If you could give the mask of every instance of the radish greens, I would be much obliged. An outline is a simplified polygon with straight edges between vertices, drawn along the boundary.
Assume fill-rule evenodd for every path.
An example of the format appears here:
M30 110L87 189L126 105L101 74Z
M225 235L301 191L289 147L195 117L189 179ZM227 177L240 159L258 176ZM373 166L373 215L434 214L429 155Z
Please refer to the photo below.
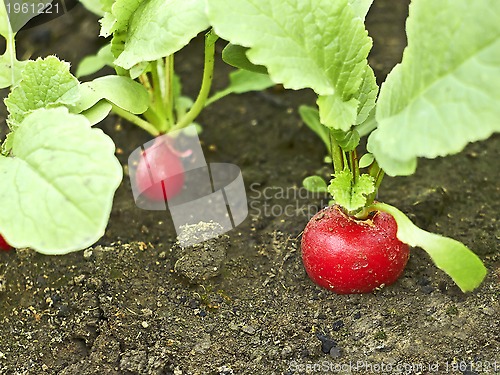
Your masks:
M413 0L407 25L408 45L401 63L390 73L377 99L378 89L372 69L368 66L367 57L372 44L363 22L372 0L317 1L313 4L299 0L268 2L253 0L207 0L209 20L219 36L240 47L234 50L245 55L250 64L265 67L274 81L292 89L312 88L318 96L317 108L302 106L299 111L305 123L318 134L325 145L335 170L329 185L319 176L310 176L304 180L304 186L313 191L331 193L334 203L342 206L349 215L362 219L375 209L392 213L397 222L399 239L428 252L438 267L448 273L463 291L474 290L484 278L486 270L478 257L463 245L454 240L426 232L414 226L398 209L374 201L384 175L408 175L415 171L417 157L433 158L459 152L467 143L486 138L500 129L500 81L500 1L446 0L437 2L430 0ZM359 138L368 134L368 154L358 155Z

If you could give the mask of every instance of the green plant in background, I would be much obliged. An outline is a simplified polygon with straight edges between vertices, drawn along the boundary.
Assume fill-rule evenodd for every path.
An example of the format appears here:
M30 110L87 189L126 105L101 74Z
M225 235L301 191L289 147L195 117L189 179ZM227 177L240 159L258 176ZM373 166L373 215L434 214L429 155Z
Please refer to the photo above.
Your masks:
M122 167L114 155L114 143L99 129L92 128L107 102L104 97L134 111L146 110L140 94L131 97L127 85L135 83L120 78L110 83L118 89L112 93L103 91L98 93L91 89L92 85L81 85L69 72L69 65L52 56L34 61L17 61L15 43L16 32L12 29L4 2L0 1L0 34L6 41L7 49L0 59L0 88L10 88L10 94L5 100L8 112L7 123L10 131L1 146L0 163L0 205L4 214L0 223L0 232L10 244L16 247L31 247L45 254L63 253L84 248L95 242L103 235L111 208L113 195L122 178Z
M397 236L402 242L424 249L438 267L445 271L464 292L477 288L485 276L486 269L478 257L460 242L418 229L400 210L374 200L385 173L392 176L414 174L418 157L432 158L460 152L467 143L487 138L500 127L500 3L494 0L413 0L407 25L408 46L401 61L388 76L380 91L367 59L372 43L365 29L364 19L373 0L317 0L314 4L298 0L267 2L252 0L207 0L209 20L218 35L236 45L250 64L265 66L272 80L291 89L312 88L318 95L317 108L301 107L300 112L306 124L320 136L328 150L335 169L329 184L317 175L304 179L304 186L313 191L330 192L335 203L349 217L361 221L371 217L374 211L385 211L393 216L398 225ZM368 134L368 154L359 155L357 148L361 137Z
M122 180L122 169L114 154L114 144L101 130L91 127L101 121L112 111L147 131L154 136L190 126L204 107L229 94L263 89L274 84L267 75L241 70L230 74L230 85L225 89L209 97L213 74L216 36L211 30L206 34L204 50L205 56L201 88L196 101L181 95L181 83L174 71L174 54L188 44L190 40L209 26L202 1L171 1L166 4L160 1L115 1L85 2L89 7L103 14L101 35L112 36L111 42L94 56L85 59L78 69L77 76L89 75L106 65L114 66L118 75L109 75L82 83L69 71L70 65L53 56L33 61L17 61L15 43L16 31L37 14L8 14L4 0L0 1L0 34L6 41L6 51L0 58L0 88L11 88L5 102L9 114L7 120L10 131L1 146L0 167L0 206L10 216L0 221L0 232L13 247L30 247L45 254L60 254L82 249L96 242L103 234L109 218L114 193Z
M105 46L94 56L90 56L83 60L78 69L77 76L82 76L94 73L106 65L113 66L118 75L129 77L138 81L148 93L148 109L139 116L117 107L112 107L114 112L147 131L154 136L182 129L192 124L203 108L228 94L245 92L264 89L274 84L267 75L243 70L239 70L231 73L229 87L209 97L214 72L215 44L218 37L211 29L206 33L204 43L204 58L203 75L198 96L194 101L190 98L182 95L181 82L174 69L175 54L183 48L197 35L210 27L205 11L205 4L203 0L186 1L182 0L161 1L157 0L139 1L135 0L97 1L82 1L87 8L103 16L101 20L101 36L107 37L112 36L110 43Z

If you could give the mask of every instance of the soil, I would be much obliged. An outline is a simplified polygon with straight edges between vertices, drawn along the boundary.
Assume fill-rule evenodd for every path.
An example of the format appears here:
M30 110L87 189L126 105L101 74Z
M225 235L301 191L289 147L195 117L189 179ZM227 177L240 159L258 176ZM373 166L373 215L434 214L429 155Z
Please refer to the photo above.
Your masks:
M485 141L472 144L459 154L434 160L421 160L416 175L403 178L386 178L378 199L401 208L422 228L463 241L481 257L489 271L484 283L474 292L463 294L444 273L437 269L422 250L413 248L405 273L397 283L368 295L337 295L319 288L308 279L300 259L300 237L309 217L327 203L327 198L306 194L300 186L303 178L316 172L327 176L331 168L323 163L324 151L320 140L299 120L297 105L314 102L310 91L288 92L274 88L265 92L228 97L206 109L199 120L204 129L201 136L207 161L235 163L242 169L249 201L249 217L220 241L213 241L202 247L207 253L202 263L218 272L195 273L198 262L184 262L176 267L178 255L172 221L168 212L141 210L135 206L127 177L117 192L107 233L93 248L63 256L44 256L26 248L0 253L0 374L225 374L310 374L314 373L459 374L500 374L500 352L499 295L500 291L499 222L500 175L494 166L500 157L500 137L496 135ZM97 20L77 5L68 15L19 33L19 47L25 57L55 54L76 64L82 56L99 49ZM405 44L404 25L408 1L377 0L368 15L367 26L375 44L369 60L381 82L400 58ZM117 143L117 155L126 170L127 155L150 138L147 134L112 115L100 125ZM175 60L187 93L194 97L198 88L202 60L199 38ZM218 60L215 89L225 86L228 68Z

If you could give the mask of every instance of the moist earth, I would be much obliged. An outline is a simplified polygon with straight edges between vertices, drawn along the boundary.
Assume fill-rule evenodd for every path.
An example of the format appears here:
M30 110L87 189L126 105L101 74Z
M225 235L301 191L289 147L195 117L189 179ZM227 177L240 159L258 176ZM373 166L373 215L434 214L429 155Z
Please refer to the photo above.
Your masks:
M263 92L227 97L204 111L199 119L204 129L200 136L207 161L234 163L242 169L249 202L249 217L221 239L210 240L198 249L202 255L196 259L196 249L179 249L169 212L143 211L135 206L127 175L118 190L106 234L93 248L62 256L44 256L26 248L0 253L0 374L222 374L310 374L314 373L459 374L500 374L499 325L500 261L499 201L500 177L496 163L500 157L500 136L470 145L458 155L434 160L421 160L416 174L406 178L386 178L377 199L399 207L422 228L461 240L481 257L489 271L484 283L474 292L463 294L444 273L437 269L422 250L413 248L406 270L398 282L375 293L360 295L337 295L317 287L307 277L300 258L300 237L309 218L328 202L328 198L304 192L300 182L308 175L320 174L328 178L332 167L323 163L323 143L302 123L296 109L301 104L313 104L315 98L310 91L290 92L275 88ZM54 54L75 64L85 55L99 49L97 20L78 5L67 16L19 33L20 56L33 57ZM405 45L404 23L408 1L376 0L367 18L367 26L375 44L369 60L381 82L399 60ZM147 134L113 115L99 125L113 138L126 175L128 154L150 139ZM183 78L185 92L195 97L202 72L201 38L197 38L176 60L178 72ZM224 87L229 69L218 60L215 90Z

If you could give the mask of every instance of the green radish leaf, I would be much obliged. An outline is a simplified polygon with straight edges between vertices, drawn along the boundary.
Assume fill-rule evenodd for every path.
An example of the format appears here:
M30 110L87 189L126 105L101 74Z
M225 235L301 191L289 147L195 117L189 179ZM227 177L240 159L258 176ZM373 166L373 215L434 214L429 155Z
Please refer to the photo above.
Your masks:
M0 157L0 205L9 215L9 220L0 220L0 231L7 241L15 247L30 247L44 254L61 254L86 248L96 242L104 233L110 213L114 193L122 178L122 167L114 155L115 148L112 140L99 129L92 128L84 116L71 114L65 107L50 109L39 109L26 116L16 131L11 152L13 157Z
M0 55L0 89L6 88L11 86L15 86L21 79L22 71L27 62L25 61L18 61L15 56L15 51L14 51L12 43L7 42L7 47L5 53L2 55Z
M375 118L376 108L375 106L370 112L364 122L363 122L355 127L356 131L357 130L361 137L368 135L374 130L377 128L377 123Z
M76 111L80 112L88 109L94 105L102 99L105 99L115 105L125 110L134 114L139 114L143 113L147 110L149 103L149 97L145 88L137 82L127 77L126 76L106 76L98 78L92 81L81 84L76 89L79 93L81 98L76 105Z
M340 130L332 130L331 133L341 148L345 151L351 151L355 149L359 143L360 137L356 130L351 130L347 132Z
M134 79L138 78L141 75L151 71L151 63L149 62L141 62L137 64L130 68L129 73L130 78Z
M113 34L116 30L113 29L115 29L116 21L117 21L115 16L111 13L111 9L107 11L106 11L103 16L99 21L101 25L100 36L104 37L108 37ZM117 0L114 4L119 4L123 2L124 1Z
M127 31L129 26L131 17L141 4L143 0L115 0L111 5L107 4L102 8L105 12L104 17L100 20L101 26L101 30L100 35L106 37L107 37L116 32L123 31Z
M275 85L275 83L271 80L267 74L256 73L248 70L238 70L230 73L230 83L228 87L223 90L216 93L206 101L207 106L219 99L233 93L240 94L252 91L260 91Z
M6 44L6 48L4 54L0 55L0 89L16 85L21 79L21 73L26 62L17 61L14 41L15 33L12 29L10 24L8 15L3 0L0 0L0 35L5 38Z
M472 291L480 285L486 275L487 271L480 258L464 245L458 241L432 233L427 232L415 226L405 214L394 207L383 203L377 203L370 206L375 209L386 212L392 215L396 221L398 226L397 236L399 240L413 247L419 247L426 251L438 268L447 273L460 288L464 292Z
M365 73L357 98L359 105L357 111L357 115L355 123L356 125L361 124L367 120L375 106L379 89L379 88L376 82L376 78L373 71L370 66L366 66Z
M279 1L236 0L207 0L209 19L218 35L234 44L249 48L246 54L252 64L266 66L272 81L283 84L285 88L295 89L312 88L317 94L326 96L335 95L338 102L344 102L350 112L351 107L356 111L358 104L355 99L350 101L358 92L364 76L367 63L366 59L372 44L368 36L362 19L356 15L347 0L305 2L301 0Z
M500 131L500 46L500 1L494 0L475 1L469 0L448 0L444 1L420 0L411 3L407 27L408 46L405 50L401 64L395 67L382 86L377 106L376 118L378 127L369 138L368 148L388 175L408 175L415 172L418 157L433 158L459 152L470 142L485 139L495 132Z
M337 95L324 96L320 96L317 101L321 122L331 128L340 130L347 131L354 125L363 123L368 117L375 106L378 92L378 87L373 70L366 64L361 85L354 97L347 101Z
M106 118L112 109L112 105L105 100L101 100L94 105L90 108L80 113L87 118L91 125L94 125L100 122Z
M135 64L145 61L153 61L170 55L178 51L188 44L191 39L210 26L205 13L205 0L145 0L139 5L127 20L128 26L124 49L115 62L116 65L129 69ZM115 4L112 11L115 13Z
M75 90L78 86L78 81L69 71L70 64L60 60L54 56L50 56L44 59L39 58L35 61L29 61L22 72L22 79L19 84L13 89L5 101L9 114L7 122L12 131L14 130L25 117L34 110L41 108L51 108L63 105L70 106L74 105L79 99L79 93Z
M318 135L325 145L325 146L330 154L331 145L329 131L330 130L321 124L318 110L310 106L302 105L299 108L299 113L301 118L304 122L314 133Z
M100 49L95 55L86 56L80 63L77 69L76 73L76 77L80 78L81 77L93 74L97 72L106 66L114 67L113 61L115 59L111 51L111 44L107 44Z
M303 181L303 185L305 189L313 193L324 193L328 192L327 184L323 178L319 176L308 176L310 177L306 177Z
M257 73L267 74L267 67L260 65L256 65L250 62L250 61L246 55L248 48L247 48L229 43L223 50L222 55L223 61L232 66L241 69L251 71Z
M364 168L368 167L372 164L374 160L374 156L372 154L368 153L366 154L364 154L359 160L359 168Z
M111 42L111 52L115 59L120 56L123 51L124 50L131 17L141 4L142 0L115 0L112 5L104 8L105 12L104 17L100 20L101 26L100 35L106 37L113 35ZM128 71L113 63L116 71L118 75L125 76L129 75Z
M353 9L356 15L357 15L364 20L368 11L371 6L373 2L373 0L349 0L349 3Z
M15 133L13 132L11 132L7 134L5 139L3 143L2 144L0 152L1 155L8 156L12 147L13 142Z
M113 0L79 0L84 6L86 9L97 15L102 17L105 13L110 11L113 3Z
M374 178L367 174L363 174L359 176L356 182L354 182L351 172L347 169L335 174L328 187L328 191L333 197L335 202L350 212L355 211L361 208L366 204L367 196L375 191L375 183Z
M354 97L346 101L335 93L334 95L323 96L319 96L317 102L319 109L321 123L330 128L334 129L338 129L342 131L348 131L356 121L357 115L357 110L360 104L358 100Z
M194 102L190 97L184 96L175 96L174 94L175 102L175 109L177 118L180 118L184 116L192 106Z
M10 35L14 34L10 25L10 23L7 11L5 5L4 0L0 0L0 35L4 37L5 39L9 39Z

